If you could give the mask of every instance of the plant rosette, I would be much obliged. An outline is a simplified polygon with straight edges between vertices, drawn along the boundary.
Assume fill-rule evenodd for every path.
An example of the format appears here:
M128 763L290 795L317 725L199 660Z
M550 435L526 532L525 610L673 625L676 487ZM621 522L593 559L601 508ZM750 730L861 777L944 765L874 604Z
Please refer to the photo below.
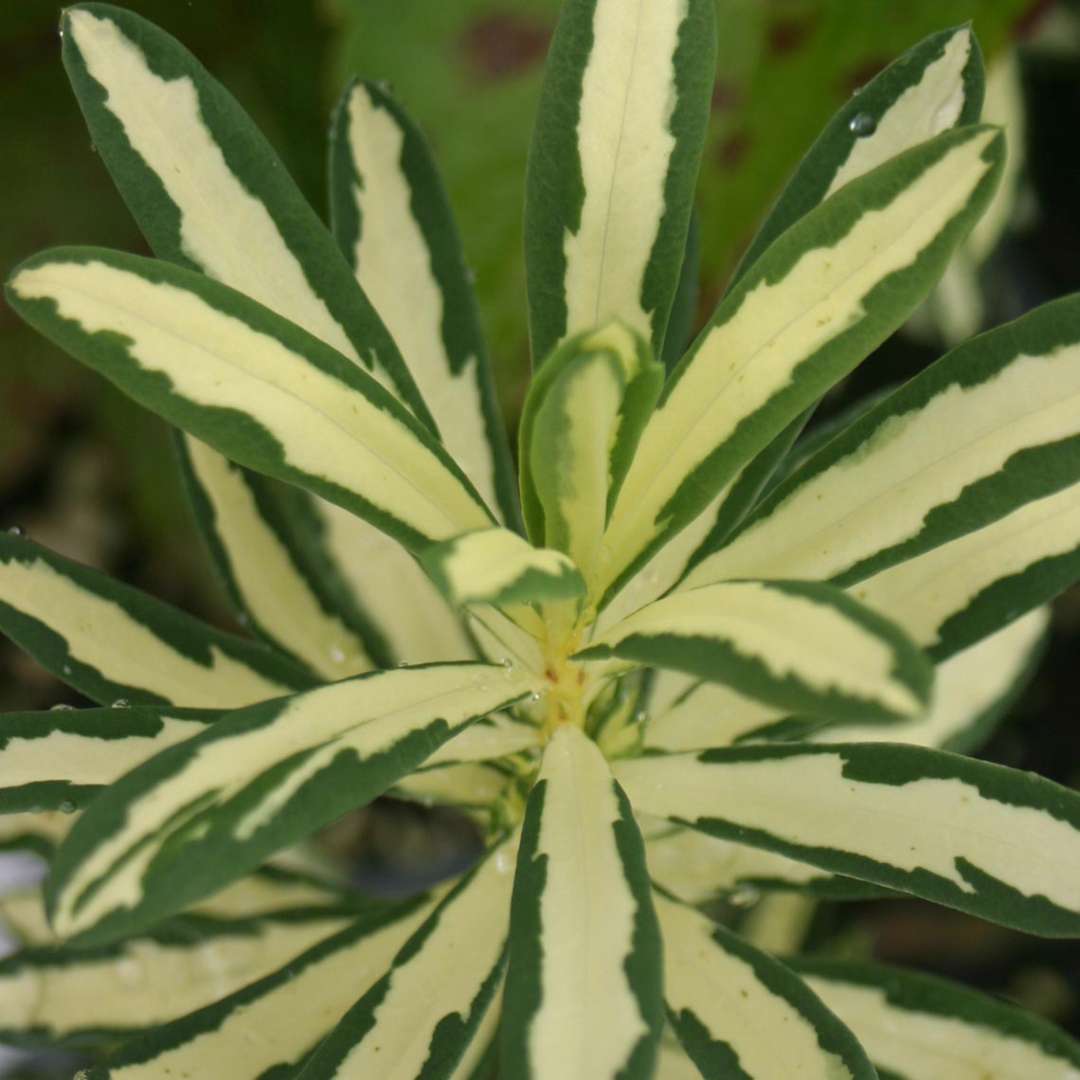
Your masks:
M929 37L856 94L808 152L709 321L676 364L692 316L694 265L684 255L714 69L713 4L568 0L552 44L527 178L525 240L534 375L523 412L516 484L468 276L435 165L417 129L383 87L349 86L331 126L331 230L320 223L239 106L178 43L131 12L79 4L63 14L63 60L96 145L157 258L70 247L33 256L11 274L6 296L23 319L178 428L179 459L208 549L249 636L229 635L17 535L0 536L0 626L44 666L104 708L5 716L0 747L6 844L55 847L42 914L26 896L5 906L28 944L0 972L0 1027L6 1040L108 1048L86 1077L229 1076L586 1080L737 1076L842 1078L964 1076L1069 1077L1080 1067L1078 1046L1047 1024L965 990L874 966L779 962L699 911L701 902L752 887L851 897L903 892L1038 935L1080 934L1080 794L967 756L1023 684L1046 628L1045 603L1080 572L1080 297L1064 298L963 345L823 438L796 441L813 406L911 315L987 206L1003 169L1003 134L979 122L983 85L979 48L965 27ZM487 854L460 879L402 903L374 903L280 865L281 852L382 793L463 807L487 827Z

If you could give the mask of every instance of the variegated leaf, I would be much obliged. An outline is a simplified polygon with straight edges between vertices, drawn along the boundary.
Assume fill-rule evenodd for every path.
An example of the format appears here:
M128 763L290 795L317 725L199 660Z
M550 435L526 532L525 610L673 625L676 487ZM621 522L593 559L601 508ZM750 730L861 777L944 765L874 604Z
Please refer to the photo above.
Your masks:
M589 581L594 583L600 571L601 541L607 516L663 382L663 367L653 360L646 340L617 320L597 330L586 331L565 341L536 376L524 405L520 431L521 489L529 532L535 541L569 553Z
M899 629L851 600L842 591L822 583L736 581L689 590L655 601L610 630L578 655L584 659L613 657L680 671L727 684L742 694L789 711L813 716L892 719L919 714L928 701L933 668Z
M886 730L874 724L838 724L825 726L807 736L813 742L851 742L887 740L969 754L979 748L1028 684L1043 653L1049 627L1049 612L1040 607L937 665L931 705L924 716L892 725ZM701 749L704 743L695 746L675 747L669 749Z
M128 1043L110 1057L109 1066L87 1070L84 1080L151 1080L164 1076L227 1076L232 1080L257 1080L271 1076L292 1075L356 999L385 974L398 951L429 915L433 902L422 900L375 909L334 936L314 946L282 968L213 1004Z
M176 440L182 475L204 539L239 619L253 631L326 680L332 681L391 663L391 657L379 633L352 601L317 539L319 527L307 495L295 489L282 489L240 468L198 440L183 435Z
M68 833L76 820L75 815L59 811L28 812L0 815L0 852L28 852L46 859L51 858L55 848Z
M1049 600L1080 578L1080 483L1030 501L984 527L865 579L850 589L854 597L898 623L939 663L999 630L1004 625Z
M0 813L61 809L70 812L85 805L98 791L160 751L204 731L218 713L193 710L146 707L129 707L1 714L0 723Z
M538 613L527 607L517 606L512 612L515 618L493 606L476 604L470 606L467 613L469 627L476 639L482 654L495 663L516 665L541 677L545 670L545 660L540 635L531 631L541 627ZM530 612L536 620L536 627L522 628ZM572 607L576 605L566 604L558 606Z
M697 679L680 673L664 671L662 674L685 680L684 688L672 702L662 707L650 706L644 732L643 744L646 749L664 751L698 750L731 745L765 731L787 716L786 711L745 696L726 685ZM879 723L873 729L880 735L881 731Z
M161 258L200 271L258 301L363 366L399 393L422 420L431 419L390 335L358 285L335 242L303 198L270 145L232 97L177 40L132 12L106 5L86 4L66 9L62 23L64 63L96 148L155 252Z
M955 349L856 420L770 495L735 539L699 563L685 580L686 587L741 577L793 577L849 585L988 524L1010 512L1080 482L1080 296L1046 304L1026 316Z
M478 663L376 672L229 714L194 739L165 751L118 782L92 804L56 858L50 883L50 916L57 933L89 943L104 942L137 929L196 900L258 865L265 857L380 794L478 716L502 708L530 692L531 682L520 674Z
M340 931L351 920L348 910L303 909L260 917L225 920L183 915L159 925L152 933L99 949L36 948L24 950L0 963L0 1036L7 1042L41 1045L94 1038L100 1041L164 1024L213 1002L274 971L320 941Z
M507 840L489 853L482 863L451 892L399 952L389 970L352 1007L299 1074L298 1080L327 1080L376 1075L387 1080L446 1080L472 1043L502 978L505 962L516 840Z
M636 810L799 859L823 869L920 896L999 923L1046 936L1068 936L1080 933L1080 795L1042 778L944 752L896 744L843 744L834 746L751 747L652 757L617 763L614 771Z
M731 534L749 512L786 458L808 418L808 413L795 420L739 472L688 525L647 558L639 568L619 585L612 598L599 613L597 629L602 632L668 591L684 577L703 549L710 549Z
M421 556L421 562L431 578L450 601L460 606L476 603L502 606L581 597L585 590L585 584L575 564L567 555L551 548L535 548L517 534L507 529L497 528L468 533L429 547Z
M659 1047L655 1075L656 1080L702 1080L702 1074L679 1043L673 1042L674 1036L666 1034Z
M337 911L367 903L359 894L332 883L267 864L254 873L239 879L213 895L186 909L184 916L193 915L228 921L252 920L290 910L318 908ZM48 922L41 889L10 892L0 896L0 918L21 944L32 946L57 945L57 939Z
M525 209L525 245L533 357L537 368L560 339L619 317L653 343L655 353L660 356L682 262L697 172L704 139L715 61L714 6L707 0L691 0L659 5L628 5L617 0L575 0L565 5L551 48L529 159Z
M983 101L984 79L981 52L969 25L932 34L896 60L850 97L834 116L802 160L742 258L735 280L751 267L772 242L803 215L839 188L902 152L957 125L973 124L979 120Z
M392 795L426 806L441 805L450 806L486 817L513 777L497 763L464 763L460 764L419 769L399 781L391 791Z
M313 684L310 674L268 647L222 632L154 598L19 537L5 533L0 536L0 628L51 673L95 701L153 705L168 704L215 709L233 708L280 695Z
M308 488L367 519L414 550L467 530L489 526L492 519L464 476L433 437L393 397L361 369L300 328L239 293L198 274L161 262L102 250L68 248L42 253L18 267L7 289L10 302L36 329L112 380L131 397L242 464Z
M775 737L783 739L796 735L817 742L891 741L969 753L981 744L1025 688L1043 651L1049 616L1045 609L1036 609L1002 630L936 666L931 703L924 715L894 723L884 730L879 721L825 723L787 717L784 710L766 706L725 686L676 672L662 671L653 682L643 740L645 749L668 751L700 750Z
M388 93L375 83L353 83L342 96L331 129L330 157L332 229L360 283L395 340L451 454L502 521L512 524L519 519L510 456L476 304L447 197L424 137Z
M999 178L1003 151L1001 135L981 126L938 135L847 185L784 232L724 300L686 358L668 380L662 400L648 422L611 515L605 542L610 549L609 596L665 543L696 518L739 471L903 321L941 273L951 252L983 210Z
M1080 1044L1038 1016L950 982L918 973L878 965L795 958L791 965L824 1003L852 1029L878 1068L901 1080L965 1080L991 1076L996 1080L1067 1080L1080 1074Z
M64 22L64 60L97 148L158 257L198 269L251 297L300 326L371 373L403 398L418 418L432 420L395 345L330 236L303 199L265 139L232 98L178 42L132 13L111 7L86 5L68 9ZM374 528L336 506L319 501L313 508L322 525L318 538L326 548L307 563L308 577L326 560L351 590L346 612L367 612L391 648L393 662L415 663L469 658L474 654L460 626L413 562ZM238 521L243 509L233 503L230 514L242 532L260 531L259 521ZM403 617L415 606L430 612L424 623ZM363 638L380 661L377 633ZM416 605L403 601L405 589L415 595ZM353 630L365 630L367 622L359 620ZM337 589L339 609L346 595Z
M853 1035L789 969L689 906L655 893L654 902L664 940L664 995L670 1022L704 1077L798 1077L807 1080L876 1080L876 1073Z
M353 605L370 616L394 664L417 664L438 661L474 660L478 653L461 620L411 554L395 540L339 506L316 499L314 507L320 526L321 540L339 573L338 595L346 593Z
M651 820L642 814L649 873L655 882L675 897L689 904L698 905L724 898L737 905L755 901L760 892L795 891L824 899L866 899L886 895L887 891L860 881L832 874L801 861L770 851L703 833L696 830Z
M598 748L577 728L567 724L556 731L546 749L538 779L527 806L515 880L511 919L510 955L502 1028L501 1069L521 1080L616 1080L647 1080L651 1077L662 1023L660 936L651 902L642 842L629 805Z

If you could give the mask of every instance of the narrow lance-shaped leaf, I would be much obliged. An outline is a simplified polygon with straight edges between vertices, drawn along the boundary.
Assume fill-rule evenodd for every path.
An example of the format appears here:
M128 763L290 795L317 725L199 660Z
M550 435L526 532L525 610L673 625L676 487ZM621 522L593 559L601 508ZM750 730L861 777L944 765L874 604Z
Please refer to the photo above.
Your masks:
M680 671L727 684L741 694L795 713L833 717L893 719L918 714L928 701L933 667L899 629L833 587L815 582L766 582L740 581L712 585L671 595L641 609L577 655L582 659L614 657Z
M655 1076L656 1080L702 1080L702 1075L680 1044L674 1041L675 1036L668 1031L659 1046Z
M149 934L99 949L43 948L24 950L0 963L0 1034L6 1042L39 1045L128 1034L166 1023L217 1000L266 975L348 924L350 912L321 909L303 909L252 919L225 920L185 915L164 923Z
M393 796L425 806L450 806L470 813L485 825L490 824L493 806L512 781L512 773L496 763L463 763L420 769L400 780L390 791Z
M661 709L649 708L642 742L647 749L664 751L699 750L734 744L744 739L766 734L769 729L787 716L787 711L741 694L729 686L687 676L688 684L685 690L671 705ZM882 734L880 722L872 727L878 738ZM885 734L891 738L893 724Z
M661 996L661 942L651 900L642 842L629 805L596 745L574 726L562 726L547 745L537 784L530 795L523 826L511 913L510 959L504 1001L501 1068L520 1080L543 1080L556 1076L570 1080L646 1080L651 1077L663 1018Z
M661 402L649 420L611 516L606 542L611 551L609 596L654 551L695 518L739 471L903 321L942 272L952 250L969 230L990 197L999 178L1003 149L1001 136L982 126L943 134L908 151L849 184L786 231L720 305L706 329L668 381Z
M886 730L872 723L826 725L808 736L812 742L852 742L886 740L971 754L983 744L1029 683L1037 665L1044 653L1050 621L1047 609L1040 607L939 664L936 669L933 697L925 716L892 725ZM673 749L704 749L704 743L691 747L669 747Z
M392 662L380 634L353 604L348 590L340 587L336 571L318 545L314 513L306 493L282 488L238 467L196 439L181 435L175 440L182 474L204 540L239 619L250 629L325 679L332 681Z
M388 971L349 1010L299 1074L298 1080L321 1080L376 1075L392 1080L449 1080L452 1071L470 1046L501 982L505 964L515 840L504 841L446 897L398 953Z
M320 542L338 572L334 596L347 595L354 606L369 615L385 647L392 664L474 659L478 653L463 623L415 559L396 540L341 507L315 499L312 526L316 533L316 552Z
M86 1080L145 1080L156 1075L211 1076L215 1070L233 1080L251 1080L274 1075L291 1075L339 1020L353 1002L386 972L398 951L429 915L433 902L423 897L404 904L378 906L332 937L312 947L279 970L206 1007L128 1043L110 1056L109 1065L87 1069Z
M988 525L860 582L850 590L853 596L899 623L938 663L982 640L1012 620L1046 602L1080 578L1080 483L1031 501Z
M135 13L105 4L86 4L67 9L62 21L64 63L96 148L157 256L202 272L247 295L300 326L393 387L421 419L431 419L391 337L360 288L333 239L301 195L272 148L234 99L179 42Z
M162 750L202 732L218 713L156 707L121 708L52 710L47 712L4 713L0 719L0 814L59 808L69 812L84 806L102 788Z
M522 674L476 663L376 672L233 713L193 739L165 751L109 788L84 814L54 863L49 895L50 916L58 934L89 943L104 942L154 922L257 866L266 856L379 795L475 718L505 706L530 692L532 685Z
M199 270L251 297L300 326L372 374L404 399L413 413L430 424L432 419L395 345L329 233L303 199L270 146L235 101L177 41L131 12L101 4L69 8L63 21L65 65L99 153L158 257ZM412 561L373 528L335 506L317 500L312 509L323 524L312 546L325 546L307 566L309 580L324 561L340 570L339 599L351 594L346 614L365 611L374 619L393 655L381 657L379 636L370 634L363 618L354 623L376 660L411 663L470 658L473 654L465 634ZM406 590L431 613L424 624L402 617L411 605L400 596ZM261 531L258 520L238 521L244 508L232 503L231 516L242 532ZM390 596L386 582L397 584Z
M1049 936L1071 936L1080 931L1080 795L1039 777L939 751L896 744L844 744L833 746L751 747L653 757L618 763L614 771L637 809L729 839L760 846L828 870L920 896L1017 929Z
M613 322L598 330L588 331L565 342L537 376L524 405L521 428L522 492L530 534L534 540L569 553L591 583L601 571L601 541L609 511L631 461L640 434L662 387L663 367L654 361L646 341L621 322Z
M387 391L352 363L298 327L246 297L200 275L164 263L95 249L58 249L30 259L16 271L6 290L13 307L42 333L109 378L134 399L241 463L312 490L360 515L413 549L492 522L469 483L438 443Z
M1080 482L1080 297L1067 297L958 347L856 420L775 490L733 541L699 563L685 580L686 588L726 579L752 576L824 579L846 586L979 528L1028 503Z
M246 705L311 685L311 674L265 646L220 631L144 593L14 535L0 535L0 628L55 676L99 703L168 704L221 709Z
M1080 1074L1080 1045L1055 1026L1029 1012L945 980L910 971L863 963L797 958L791 964L808 986L853 1030L876 1065L901 1080L940 1080L944 1077L993 1077L997 1080L1060 1080Z
M887 67L844 103L806 154L743 256L734 279L739 279L778 236L831 193L898 154L957 125L974 124L980 119L985 81L979 44L967 25L932 34Z
M399 105L379 85L354 83L344 93L332 123L330 149L330 202L334 234L361 285L394 338L451 454L501 520L514 526L518 516L508 441L495 394L491 368L480 325L479 314L447 196L424 138Z
M59 811L25 812L0 815L0 852L27 852L45 859L51 858L57 845L67 836L76 819L75 814Z
M517 534L505 529L489 529L466 534L427 548L420 561L434 582L452 603L462 606L475 603L503 606L582 597L586 586L573 561L560 551L533 547Z
M356 912L366 910L371 904L370 899L340 884L267 864L185 910L183 914L175 917L180 925L190 916L237 923L243 920L251 921L280 913L319 908L328 918L342 911ZM57 939L48 923L42 891L36 888L6 893L0 900L0 918L21 944L29 946L56 945ZM158 933L160 925L151 932Z
M856 1039L792 971L691 907L656 893L653 897L664 940L664 995L670 1022L703 1076L761 1077L786 1076L817 1080L876 1080L876 1073Z
M832 900L868 899L890 894L888 890L853 879L832 874L819 868L777 853L661 821L651 821L647 818L643 826L650 875L656 884L685 903L699 905L725 898L736 905L756 899L760 892L797 892Z
M681 266L704 135L715 64L714 6L707 0L685 0L677 4L626 4L618 0L575 0L565 5L551 49L529 158L525 210L525 246L533 358L537 368L560 339L619 317L648 339L660 356Z

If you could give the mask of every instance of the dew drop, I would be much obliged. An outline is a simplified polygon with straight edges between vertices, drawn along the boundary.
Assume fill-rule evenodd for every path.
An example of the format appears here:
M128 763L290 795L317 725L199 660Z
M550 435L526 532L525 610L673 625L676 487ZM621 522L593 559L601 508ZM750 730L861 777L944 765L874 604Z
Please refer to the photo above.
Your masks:
M504 874L510 872L513 868L513 862L509 853L504 850L498 850L495 855L495 867L497 872Z
M851 132L857 137L866 137L874 134L877 129L877 120L870 114L865 112L861 112L854 115L850 120L848 125Z
M58 703L50 707L50 711L73 711L75 707L70 704L64 703Z
M65 800L60 803L58 808L61 813L68 814L74 813L76 809L76 804L70 800Z
M116 709L127 709L131 707L129 700L122 698L117 698L111 703L110 707Z
M541 699L541 695L539 691L534 691L530 693L527 700L531 703L538 703Z
M732 892L729 898L731 903L735 906L740 907L749 907L756 903L760 897L760 892L755 888L747 886L741 886Z
M9 527L7 531L10 535L21 538L26 536L26 531L24 527L16 524Z
M62 666L62 674L67 676L71 675L72 671L71 666L66 664Z
M344 650L338 646L331 647L329 654L331 661L336 664L343 664L346 658Z

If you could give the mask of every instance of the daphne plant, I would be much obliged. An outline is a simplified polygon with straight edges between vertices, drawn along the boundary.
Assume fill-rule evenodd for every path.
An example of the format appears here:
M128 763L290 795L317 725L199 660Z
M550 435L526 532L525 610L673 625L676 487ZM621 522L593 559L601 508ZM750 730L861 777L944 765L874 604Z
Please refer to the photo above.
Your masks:
M158 258L71 247L35 255L11 274L8 301L32 325L177 427L183 472L210 551L250 638L227 634L14 534L0 538L0 626L43 665L104 708L6 716L0 755L9 835L59 840L44 893L51 930L25 898L7 905L29 944L0 970L0 1024L7 1039L122 1045L85 1076L499 1078L812 1077L939 1077L992 1060L998 1076L1065 1077L1080 1067L1080 1049L1049 1025L964 990L869 966L780 963L700 912L701 902L749 886L844 896L904 892L1038 935L1080 934L1080 796L1048 781L964 757L1023 680L1046 626L1042 605L1080 572L1080 298L1065 298L957 349L817 446L795 441L813 405L912 313L988 203L1001 172L1003 135L978 121L983 84L977 45L965 28L932 36L868 84L826 129L777 203L723 300L678 364L692 273L683 257L714 68L711 0L649 5L569 0L552 46L526 189L526 254L535 373L523 414L516 488L467 273L433 161L415 127L383 88L356 83L345 92L330 137L332 231L322 226L236 103L178 43L134 14L101 4L76 5L63 15L63 58L96 145ZM384 792L464 807L486 828L487 854L461 879L402 903L377 903L281 868L281 853Z

